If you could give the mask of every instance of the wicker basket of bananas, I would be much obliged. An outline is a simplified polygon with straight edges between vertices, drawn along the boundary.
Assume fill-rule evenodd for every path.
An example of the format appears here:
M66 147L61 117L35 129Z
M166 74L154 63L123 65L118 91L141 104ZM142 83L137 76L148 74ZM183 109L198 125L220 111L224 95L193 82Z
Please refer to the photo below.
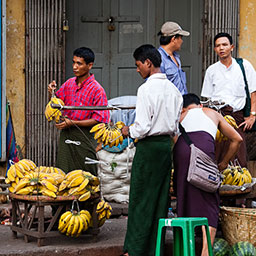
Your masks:
M89 131L92 133L94 133L94 139L97 140L97 143L102 143L105 145L103 146L109 145L109 147L117 146L123 142L123 137L121 131L121 129L126 125L121 121L119 121L114 124L111 122L107 124L105 123L100 123L92 127L93 128Z

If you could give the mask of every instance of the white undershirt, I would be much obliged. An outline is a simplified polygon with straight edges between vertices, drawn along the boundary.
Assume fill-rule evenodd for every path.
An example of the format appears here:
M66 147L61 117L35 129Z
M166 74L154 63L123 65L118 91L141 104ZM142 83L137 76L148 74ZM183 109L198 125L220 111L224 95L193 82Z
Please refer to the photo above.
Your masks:
M225 102L226 105L230 105L233 109L234 112L243 109L245 105L246 96L244 78L240 67L233 57L231 66L227 68L226 66L219 61L210 66L206 71L202 89L201 96L209 98L214 101L220 101ZM243 64L245 69L246 75L247 80L250 93L256 91L256 74L254 69L250 62L243 58Z
M137 95L136 110L136 115L134 125L130 126L129 131L132 138L137 138L141 139L147 136L166 135L175 135L178 131L178 125L183 102L182 96L177 88L167 78L165 74L161 73L157 73L150 76L145 83L141 85L138 89Z
M217 131L217 127L213 120L205 114L202 108L193 108L189 110L188 111L186 115L181 123L184 128L186 132L193 132L200 131L204 131L208 133L215 139Z

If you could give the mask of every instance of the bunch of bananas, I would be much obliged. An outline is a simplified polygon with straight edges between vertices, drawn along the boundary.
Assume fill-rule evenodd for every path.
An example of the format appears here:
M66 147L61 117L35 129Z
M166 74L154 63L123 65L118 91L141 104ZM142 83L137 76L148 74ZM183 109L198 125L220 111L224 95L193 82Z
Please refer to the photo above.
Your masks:
M40 194L51 197L56 198L56 194L58 190L58 185L61 179L61 177L55 178L61 174L57 174L38 172L32 171L21 179L20 180L14 188L13 193L24 195L33 194Z
M90 212L86 210L76 211L72 210L66 212L62 214L59 220L58 230L62 233L72 237L77 237L83 232L87 230L91 224L92 218Z
M4 181L8 184L10 184L9 191L13 193L24 195L35 194L40 194L56 198L59 184L63 181L65 177L65 173L60 169L55 167L51 167L41 166L37 167L33 161L27 159L23 159L16 163L11 166L7 173L7 177Z
M4 181L8 184L12 182L16 182L21 178L22 178L32 170L33 170L36 168L36 164L32 161L28 159L23 159L18 162L11 165L7 173L7 177Z
M237 129L238 127L235 120L232 116L228 115L225 115L224 117L227 122L233 127ZM219 131L219 130L218 128L216 135L216 141L219 142L224 141L229 139Z
M58 104L62 106L64 106L64 102L60 99L54 96L53 96L49 102L46 106L45 111L45 115L47 119L49 122L53 120L55 120L56 123L59 123L60 118L62 115L61 111L58 109L56 109L52 108L51 104Z
M91 133L94 132L94 139L99 143L103 142L104 146L109 145L109 147L116 146L117 146L123 142L123 137L121 131L121 129L126 125L121 121L119 121L114 124L110 122L111 123L106 124L104 123L100 123L92 127L92 128L90 131Z
M79 196L78 200L81 201L85 201L91 197L91 195L96 193L100 191L100 182L98 178L90 173L82 170L74 170L66 174L66 175L64 179L59 186L58 195L68 196L73 195Z
M105 223L106 219L109 219L112 213L112 208L110 204L109 203L104 201L105 200L101 200L97 205L96 211L98 220L98 226L100 227Z
M224 178L222 182L222 185L232 185L241 186L246 183L251 183L252 181L252 177L248 169L244 167L243 168L239 166L231 166L229 167L223 171Z

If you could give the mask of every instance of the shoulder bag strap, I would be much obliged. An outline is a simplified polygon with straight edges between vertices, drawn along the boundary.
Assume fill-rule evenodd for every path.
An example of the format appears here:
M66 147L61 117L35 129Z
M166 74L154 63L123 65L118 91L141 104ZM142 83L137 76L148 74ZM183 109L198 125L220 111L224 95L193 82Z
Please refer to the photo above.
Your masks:
M236 58L236 60L240 67L243 75L245 85L245 89L247 98L246 97L246 102L244 110L244 116L246 116L246 117L250 115L251 107L251 103L250 94L247 81L246 76L246 75L243 63L243 59L241 58Z
M190 138L186 132L184 128L181 124L180 122L179 124L179 130L180 130L183 137L186 143L190 146L192 143L193 145L193 143Z

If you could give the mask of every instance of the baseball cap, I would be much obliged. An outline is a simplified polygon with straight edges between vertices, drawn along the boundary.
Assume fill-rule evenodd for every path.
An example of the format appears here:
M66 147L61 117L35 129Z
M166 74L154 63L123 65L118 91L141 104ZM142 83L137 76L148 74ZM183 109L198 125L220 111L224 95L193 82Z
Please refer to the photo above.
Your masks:
M162 25L161 30L158 34L158 35L167 36L180 35L184 36L188 36L191 34L187 31L183 30L182 29L176 22L172 22L168 21L169 22L166 22Z

